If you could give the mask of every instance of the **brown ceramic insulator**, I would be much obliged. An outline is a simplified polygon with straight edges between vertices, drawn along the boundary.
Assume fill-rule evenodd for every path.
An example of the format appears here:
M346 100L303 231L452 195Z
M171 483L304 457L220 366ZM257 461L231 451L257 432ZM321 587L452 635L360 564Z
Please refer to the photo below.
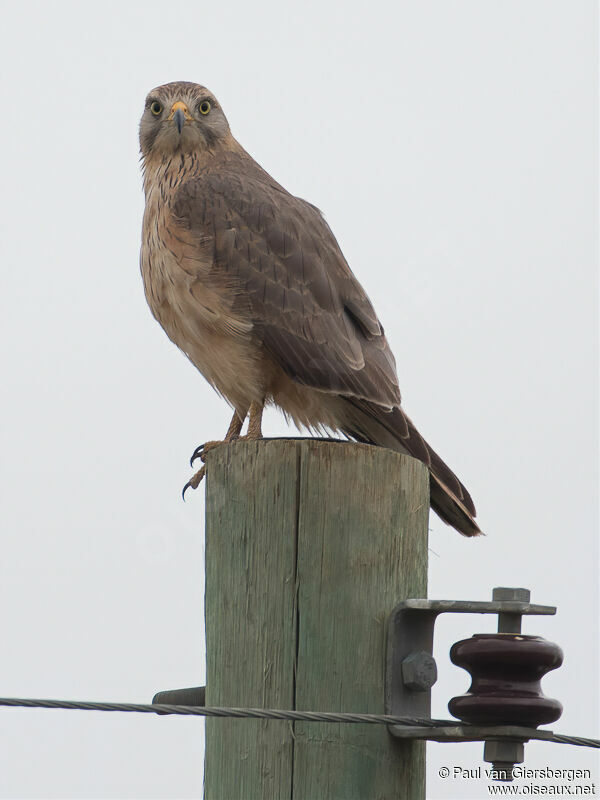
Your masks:
M456 642L450 650L450 657L453 663L471 673L472 681L468 693L451 699L448 706L453 715L465 722L481 724L508 724L532 727L553 722L559 718L563 708L559 701L545 697L542 692L540 682L544 674L562 665L563 653L559 646L540 637L499 633L495 634L476 634L472 638Z

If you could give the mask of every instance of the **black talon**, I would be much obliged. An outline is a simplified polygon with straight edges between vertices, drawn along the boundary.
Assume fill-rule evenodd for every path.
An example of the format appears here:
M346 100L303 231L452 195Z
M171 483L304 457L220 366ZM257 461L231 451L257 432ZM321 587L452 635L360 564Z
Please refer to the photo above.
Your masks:
M190 466L193 467L194 463L195 460L201 457L203 451L205 446L205 443L203 443L198 446L194 451L191 457L190 462Z
M185 494L188 489L193 487L192 486L191 481L188 481L185 485L182 490L182 499L185 503Z

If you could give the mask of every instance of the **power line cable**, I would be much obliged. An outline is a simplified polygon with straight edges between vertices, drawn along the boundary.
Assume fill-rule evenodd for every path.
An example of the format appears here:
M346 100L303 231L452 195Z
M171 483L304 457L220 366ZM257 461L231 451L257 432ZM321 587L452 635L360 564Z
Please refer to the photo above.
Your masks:
M357 714L338 712L317 712L271 709L218 707L163 704L144 704L80 701L69 701L50 699L0 698L0 706L74 710L88 710L114 712L126 712L237 718L282 720L316 722L380 724L434 728L447 727L468 729L468 725L452 720L424 719L377 714ZM591 738L564 735L530 729L527 733L527 738L585 747L600 748L600 740Z

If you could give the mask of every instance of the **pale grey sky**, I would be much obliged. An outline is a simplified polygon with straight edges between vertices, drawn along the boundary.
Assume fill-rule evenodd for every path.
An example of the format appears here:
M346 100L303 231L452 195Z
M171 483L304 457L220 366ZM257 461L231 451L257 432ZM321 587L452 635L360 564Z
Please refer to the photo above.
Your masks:
M432 515L429 596L435 598L488 599L493 585L528 586L534 601L559 605L556 618L526 620L524 630L557 641L565 651L565 665L544 680L546 693L563 701L565 711L555 730L598 736L597 297L596 9L592 0L474 0L348 3L205 2L4 2L0 35L2 176L1 215L3 379L0 601L3 639L0 694L148 702L156 690L203 684L203 493L182 504L179 491L189 476L187 460L195 445L226 430L229 410L164 335L145 305L137 258L143 201L136 130L147 90L180 78L204 83L221 99L235 136L279 182L321 208L381 317L397 360L405 407L418 427L470 487L487 537L465 541ZM0 796L4 798L192 798L202 793L203 722L198 719L0 709ZM446 700L467 688L467 674L450 664L446 652L454 640L492 628L490 619L440 619L436 652L441 677L434 690L434 716L447 716ZM428 745L428 798L482 799L487 789L476 781L440 781L440 765L479 766L483 746ZM597 757L591 750L530 743L525 765L589 767L600 785ZM272 411L266 418L267 434L285 433L285 422Z

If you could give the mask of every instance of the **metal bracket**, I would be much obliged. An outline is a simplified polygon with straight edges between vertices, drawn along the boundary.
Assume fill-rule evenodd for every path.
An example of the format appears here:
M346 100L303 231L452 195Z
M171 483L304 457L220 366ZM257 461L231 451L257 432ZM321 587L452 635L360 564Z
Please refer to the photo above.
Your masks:
M194 687L173 690L167 690L156 693L152 700L152 704L182 705L195 706L206 706L206 686ZM170 712L156 712L159 714L167 714Z
M498 614L498 633L520 633L522 615L554 615L557 607L531 604L529 589L498 587L493 590L492 602L408 599L400 603L390 615L386 657L385 710L389 715L431 719L431 688L437 680L437 668L433 653L433 638L436 619L440 613L461 613ZM541 739L550 736L550 732L510 725L481 726L458 724L453 726L426 727L388 726L389 732L397 738L426 739L440 742L485 741L484 760L492 762L501 780L512 780L512 766L523 761L523 743L532 738Z
M433 641L435 622L441 613L498 614L498 631L505 633L521 633L521 615L555 615L556 607L530 604L530 590L498 587L493 590L492 602L413 599L407 599L394 608L390 616L386 658L385 710L387 714L431 719L431 688L437 680L437 669L433 655ZM390 732L395 735L404 735L397 731L397 726L390 726Z

